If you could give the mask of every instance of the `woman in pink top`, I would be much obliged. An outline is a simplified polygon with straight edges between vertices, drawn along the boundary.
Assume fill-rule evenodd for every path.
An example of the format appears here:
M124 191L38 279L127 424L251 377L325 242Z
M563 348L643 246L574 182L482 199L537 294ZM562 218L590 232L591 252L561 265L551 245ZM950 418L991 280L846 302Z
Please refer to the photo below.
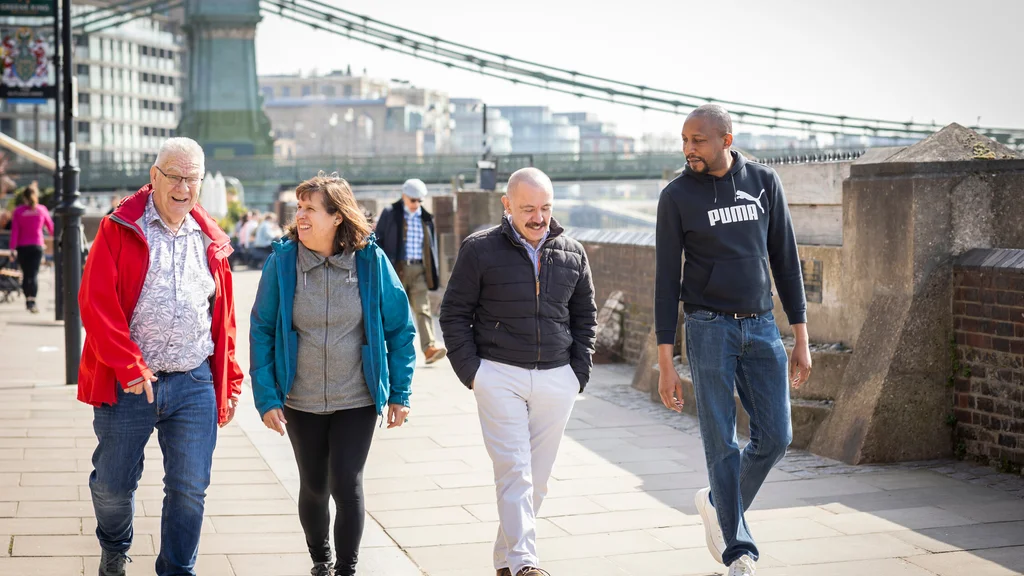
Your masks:
M54 230L54 225L48 210L45 206L39 204L39 192L37 183L33 182L22 192L22 204L13 211L10 248L17 250L17 257L23 276L22 288L25 296L28 310L34 313L40 312L35 302L38 289L37 277L44 251L43 230L44 226L52 237Z

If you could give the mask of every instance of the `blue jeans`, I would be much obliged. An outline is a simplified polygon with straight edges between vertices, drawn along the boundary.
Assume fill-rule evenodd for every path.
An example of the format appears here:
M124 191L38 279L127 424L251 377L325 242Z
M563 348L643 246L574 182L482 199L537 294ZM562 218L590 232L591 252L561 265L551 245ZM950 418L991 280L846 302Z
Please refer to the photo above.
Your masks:
M153 385L154 403L149 405L145 394L137 395L125 392L119 382L117 403L94 408L94 429L99 442L92 459L94 468L89 481L97 522L96 534L103 549L115 553L126 553L133 542L134 495L143 471L144 449L155 427L163 455L165 494L162 513L160 550L155 565L157 576L193 576L204 512L205 492L210 483L213 452L216 444L218 415L209 362L205 362L189 372L157 373L157 382Z
M787 353L771 313L754 318L736 319L729 315L703 310L696 310L685 315L686 348L694 386L699 422L710 480L711 496L726 543L723 559L726 565L746 554L758 559L758 551L744 516L772 467L783 458L792 439L789 388L787 373ZM742 405L750 417L750 441L742 450L738 449L734 389L738 394Z

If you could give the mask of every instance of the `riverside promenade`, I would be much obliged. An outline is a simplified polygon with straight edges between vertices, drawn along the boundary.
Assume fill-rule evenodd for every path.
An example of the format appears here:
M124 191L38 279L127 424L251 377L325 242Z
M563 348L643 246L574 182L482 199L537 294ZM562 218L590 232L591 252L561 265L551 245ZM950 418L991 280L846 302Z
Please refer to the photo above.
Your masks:
M853 467L794 451L774 470L748 516L762 552L758 576L1000 576L1024 573L1024 479L957 461ZM597 366L592 384L576 403L539 521L539 550L544 566L554 576L693 576L725 573L707 551L692 496L707 483L703 454L694 418L669 412L629 387L630 366ZM41 315L28 314L21 299L0 306L0 554L0 576L96 575L99 552L87 482L94 445L91 408L75 401L75 387L64 385L63 326L53 321L52 271L41 276ZM398 430L378 429L365 474L367 520L359 573L369 576L492 576L491 544L498 526L490 464L482 443L474 398L457 380L445 361L429 367L419 363L414 386L409 424ZM296 512L297 472L288 441L262 426L246 387L235 422L220 431L197 571L201 576L306 576L310 566ZM160 453L155 433L146 452L146 467L137 496L136 536L128 575L151 575L159 540L162 489ZM240 363L248 370L247 322L259 272L238 272L236 278Z

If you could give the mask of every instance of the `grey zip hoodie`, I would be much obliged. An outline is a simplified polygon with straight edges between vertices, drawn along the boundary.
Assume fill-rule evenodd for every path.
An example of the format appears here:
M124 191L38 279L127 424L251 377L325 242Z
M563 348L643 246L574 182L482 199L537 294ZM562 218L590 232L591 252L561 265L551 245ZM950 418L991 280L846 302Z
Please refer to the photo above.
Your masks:
M297 362L295 379L285 402L288 407L305 412L325 413L374 405L362 368L362 355L365 337L357 275L353 253L337 254L325 259L299 243L296 263L297 279L293 304L293 327L297 333Z
M695 173L688 167L662 191L658 205L656 245L655 327L658 344L673 344L676 331L679 302L726 313L765 313L773 309L771 286L773 277L790 324L806 323L806 302L796 238L781 182L776 172L766 165L747 161L741 154L729 151L734 156L731 170L721 177ZM685 250L685 268L681 256Z

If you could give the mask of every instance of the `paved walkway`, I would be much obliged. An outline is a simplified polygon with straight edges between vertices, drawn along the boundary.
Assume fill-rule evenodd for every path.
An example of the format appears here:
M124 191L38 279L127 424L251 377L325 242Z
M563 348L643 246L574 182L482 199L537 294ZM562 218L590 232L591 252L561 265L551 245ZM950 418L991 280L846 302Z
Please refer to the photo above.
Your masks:
M795 452L772 474L748 517L763 549L758 575L989 576L1024 573L1024 501L1012 492L1020 478L975 471L968 482L937 471L907 467L848 467ZM590 392L578 399L542 513L539 547L546 568L556 576L679 576L723 573L704 548L703 532L692 504L693 493L706 482L702 451L691 420L654 409L628 389L628 369L599 366ZM99 549L92 532L95 526L86 485L94 439L89 408L74 401L74 388L59 385L63 378L62 328L52 324L52 302L39 317L26 314L21 303L0 305L0 389L5 401L0 407L0 545L0 576L95 574ZM365 475L368 515L360 575L488 576L493 573L490 550L497 524L490 464L482 444L474 400L444 363L417 370L410 423L399 430L378 429ZM237 420L220 432L198 570L202 576L304 576L309 566L295 508L297 474L288 441L263 428L246 393ZM152 574L162 495L158 448L154 443L147 451L147 467L139 492L137 535L129 575ZM258 273L236 274L242 336ZM944 463L954 473L965 465Z

